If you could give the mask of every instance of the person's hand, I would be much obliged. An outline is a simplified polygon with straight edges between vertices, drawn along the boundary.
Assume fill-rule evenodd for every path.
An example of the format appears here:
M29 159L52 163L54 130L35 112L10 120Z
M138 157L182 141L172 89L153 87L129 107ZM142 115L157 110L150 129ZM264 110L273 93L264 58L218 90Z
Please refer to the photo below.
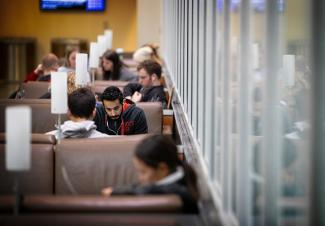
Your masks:
M35 70L34 71L35 74L39 74L43 72L43 69L42 64L39 64Z
M142 96L142 94L140 92L136 91L132 96L132 101L135 102L139 102L141 100Z
M95 96L96 102L100 102L100 100L98 94L95 94Z
M109 195L110 197L113 191L113 188L111 187L105 187L107 188L103 188L101 191L101 194L104 196L108 197Z

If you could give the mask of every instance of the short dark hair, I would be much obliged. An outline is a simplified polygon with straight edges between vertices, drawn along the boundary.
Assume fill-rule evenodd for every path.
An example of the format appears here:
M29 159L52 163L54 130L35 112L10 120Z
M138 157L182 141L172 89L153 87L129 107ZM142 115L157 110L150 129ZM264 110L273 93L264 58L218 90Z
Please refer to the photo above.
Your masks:
M104 91L101 96L101 100L103 101L106 100L110 101L114 101L118 99L121 104L123 103L123 95L121 91L118 87L114 86L108 86Z
M68 106L70 111L73 116L85 118L90 118L95 108L96 104L96 100L94 94L87 88L79 88L71 93L68 97Z
M159 163L164 162L167 164L170 171L175 171L177 166L180 165L180 161L178 157L178 152L176 146L172 140L166 136L162 135L153 135L148 138L143 140L136 148L135 152L135 156L140 159L149 166L153 168L157 168Z
M154 74L156 74L159 80L161 77L162 69L160 64L153 60L146 60L144 61L138 65L137 70L137 71L141 71L139 70L144 69L150 76Z

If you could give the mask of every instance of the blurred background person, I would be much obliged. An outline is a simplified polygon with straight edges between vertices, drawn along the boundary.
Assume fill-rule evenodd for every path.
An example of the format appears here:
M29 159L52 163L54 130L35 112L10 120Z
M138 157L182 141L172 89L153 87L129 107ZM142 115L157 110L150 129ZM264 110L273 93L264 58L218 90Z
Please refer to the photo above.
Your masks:
M63 66L62 66L57 70L60 72L68 72L75 71L76 67L76 55L79 51L78 48L68 48L65 55Z
M37 67L34 71L27 75L26 80L25 78L24 82L33 81L50 81L50 76L51 72L55 72L58 70L59 66L59 61L58 57L54 54L52 53L48 53L42 58L42 62Z
M101 64L99 70L97 70L96 76L98 80L112 80L131 81L135 81L137 80L137 76L128 69L126 65L122 62L119 56L115 51L111 50L107 50L103 55L101 60Z
M145 44L135 51L133 55L133 60L136 61L137 64L139 64L146 60L153 60L160 64L161 65L163 65L163 62L161 58L158 53L159 46L158 44L148 43L146 44Z

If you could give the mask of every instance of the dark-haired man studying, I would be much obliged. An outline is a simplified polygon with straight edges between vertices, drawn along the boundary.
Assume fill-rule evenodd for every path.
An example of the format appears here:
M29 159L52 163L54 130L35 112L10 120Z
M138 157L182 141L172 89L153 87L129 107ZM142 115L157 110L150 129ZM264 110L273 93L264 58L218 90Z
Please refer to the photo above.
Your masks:
M98 131L111 135L123 135L144 134L148 132L148 128L146 118L143 110L139 108L131 101L123 98L123 94L116 86L111 86L106 88L101 96L102 103L97 104L96 109L96 116L94 119Z

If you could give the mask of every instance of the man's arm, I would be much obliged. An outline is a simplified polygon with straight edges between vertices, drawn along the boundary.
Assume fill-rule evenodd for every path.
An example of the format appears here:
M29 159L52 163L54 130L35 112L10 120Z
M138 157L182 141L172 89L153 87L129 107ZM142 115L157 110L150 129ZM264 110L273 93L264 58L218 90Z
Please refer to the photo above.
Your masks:
M94 121L96 126L97 126L96 130L103 133L106 133L105 126L105 114L106 114L103 106L102 103L97 102L96 105L96 115L93 121Z
M123 96L124 98L128 97L132 97L132 96L136 91L139 92L140 92L140 91L142 88L141 84L137 83L130 83L126 85L123 90Z
M39 76L39 75L42 71L42 66L43 65L39 64L36 69L27 75L25 81L24 79L24 83L28 82L29 81L36 81Z

